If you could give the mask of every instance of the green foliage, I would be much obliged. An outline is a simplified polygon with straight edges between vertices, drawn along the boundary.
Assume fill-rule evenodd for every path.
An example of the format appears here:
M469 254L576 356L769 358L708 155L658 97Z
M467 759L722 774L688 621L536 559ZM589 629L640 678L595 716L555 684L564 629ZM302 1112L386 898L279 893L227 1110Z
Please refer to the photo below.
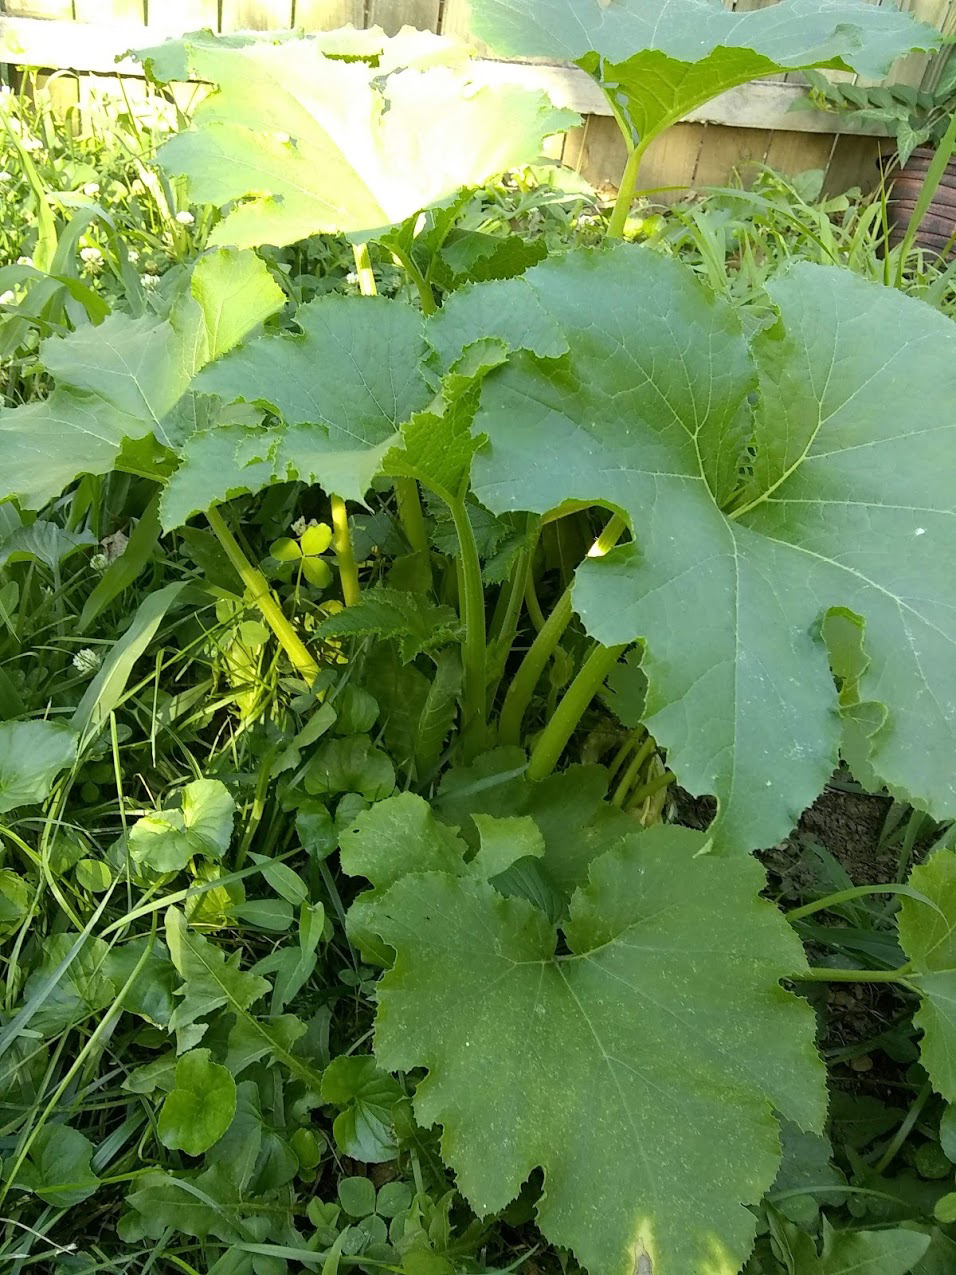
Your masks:
M629 206L640 153L673 116L757 72L821 64L868 74L935 37L889 6L801 0L734 15L715 2L546 4L531 23L519 5L474 0L491 47L582 64L607 92L631 158L611 217L579 177L546 160L489 181L500 168L537 158L543 138L571 118L429 33L187 37L144 54L156 79L206 78L199 111L179 114L158 175L140 162L155 130L134 104L115 125L155 204L145 285L123 241L146 247L114 188L102 192L116 227L85 205L73 225L64 150L86 155L86 111L41 151L27 99L0 101L18 171L4 186L38 270L0 235L0 355L7 403L1 414L0 605L0 1100L4 1113L0 1256L17 1266L122 1272L138 1265L229 1275L282 1275L291 1268L466 1275L515 1269L697 1275L949 1275L954 1257L953 827L952 660L951 273L911 252L886 251L883 202L820 195L822 177L760 178L668 210ZM842 756L842 770L794 835L788 835ZM186 187L216 207L185 212ZM599 247L603 231L646 244Z
M505 1207L535 1165L545 1169L547 1191L538 1207L538 1224L554 1242L572 1247L590 1269L627 1272L640 1263L691 1270L709 1261L740 1264L752 1242L752 1222L740 1204L757 1201L775 1175L779 1144L770 1114L773 1107L807 1127L820 1124L825 1104L807 1007L783 992L777 982L802 966L800 947L771 908L757 900L762 872L752 860L721 861L705 854L701 835L675 829L651 832L593 863L590 886L575 895L564 928L570 956L555 956L556 932L546 917L524 900L504 899L481 880L415 872L403 876L362 915L399 954L380 986L375 1055L389 1069L429 1068L415 1095L416 1116L423 1124L442 1123L443 1153L479 1216ZM680 1202L689 1161L699 1166L697 1223ZM535 1079L543 1071L562 1075L563 1103ZM583 1202L597 1189L604 1204L598 1219ZM362 855L350 861L349 871L364 870ZM490 1084L498 1099L482 1100Z
M184 787L181 797L181 807L164 810L138 820L130 829L129 838L130 853L135 860L158 872L180 871L194 855L218 859L227 851L231 839L235 804L224 784L214 780L198 780Z
M58 774L73 763L76 755L76 736L70 729L59 723L47 721L7 722L0 725L0 813L11 811L22 805L40 802L47 797Z
M176 1064L174 1087L166 1097L159 1117L159 1136L165 1146L185 1151L188 1155L197 1156L206 1151L221 1139L231 1125L236 1112L237 1094L235 1081L227 1068L211 1061L209 1050L195 1049L184 1054Z
M538 157L544 138L578 121L572 112L556 110L545 96L513 86L482 84L480 70L469 67L465 50L451 42L412 33L389 41L373 35L357 59L335 57L323 35L287 41L219 41L198 35L139 55L159 80L199 78L219 86L195 111L193 128L165 144L158 158L168 173L188 176L192 198L219 206L253 196L231 212L212 234L212 242L247 247L262 243L287 244L321 231L370 232L392 226L500 172Z

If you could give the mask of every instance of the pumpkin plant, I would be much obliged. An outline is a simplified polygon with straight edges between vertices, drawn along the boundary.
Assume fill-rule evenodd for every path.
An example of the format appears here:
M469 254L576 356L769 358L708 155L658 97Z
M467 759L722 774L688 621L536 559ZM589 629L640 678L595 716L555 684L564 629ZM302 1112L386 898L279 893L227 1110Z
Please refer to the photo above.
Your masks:
M678 262L620 242L543 259L515 242L475 251L481 282L441 266L469 185L536 156L545 138L574 121L540 94L493 86L460 47L429 35L343 32L278 40L198 35L141 54L160 81L197 77L214 85L189 126L159 152L160 165L189 181L192 199L224 208L208 253L147 319L116 315L43 347L56 388L46 401L0 415L1 496L38 508L82 473L133 472L161 485L161 523L170 532L204 515L306 690L328 691L320 640L356 638L348 692L291 746L311 798L348 794L330 843L357 886L348 921L352 941L382 974L373 1044L379 1067L413 1078L415 1119L442 1128L442 1153L479 1216L505 1208L536 1168L545 1173L537 1223L595 1273L651 1275L738 1271L753 1244L756 1207L779 1169L781 1120L819 1132L828 1102L811 1009L785 982L877 977L922 1000L923 1063L940 1094L956 1100L951 1065L955 856L944 850L907 885L899 935L911 964L878 972L810 967L793 926L762 894L765 873L749 852L785 836L840 758L940 818L956 815L953 520L956 338L950 322L924 305L833 268L797 266L771 283L772 322L753 325ZM937 40L905 14L848 0L795 0L737 15L708 0L548 1L531 11L506 0L473 0L474 32L499 52L576 60L605 90L631 154L609 232L619 238L646 146L691 107L758 74L822 65L879 76L897 55ZM311 633L285 612L223 513L232 499L292 480L320 488L330 500L329 534L279 547L317 589L331 582L320 554L332 545L344 602ZM165 1070L160 1139L191 1154L232 1136L247 1098L205 1045L188 990L169 1022L183 1057ZM256 248L334 232L351 236L362 297L325 296L287 313L285 294ZM522 654L519 631L547 528L588 508L607 520L572 583ZM383 588L363 577L359 514L373 487L391 499L404 535ZM641 826L632 809L675 780L718 803L708 831ZM610 766L559 763L599 694L630 733ZM313 1077L255 1006L270 984L229 965L241 1022L308 1087ZM401 262L419 304L374 296L370 240ZM184 979L210 962L176 910L166 920L170 957ZM178 864L197 843L186 805L159 818L164 863ZM550 663L560 694L539 735L528 729L528 709ZM131 1208L149 1216L149 1190L175 1191L181 1175L130 1194ZM368 738L368 700L390 706L378 744ZM320 741L338 713L340 735Z

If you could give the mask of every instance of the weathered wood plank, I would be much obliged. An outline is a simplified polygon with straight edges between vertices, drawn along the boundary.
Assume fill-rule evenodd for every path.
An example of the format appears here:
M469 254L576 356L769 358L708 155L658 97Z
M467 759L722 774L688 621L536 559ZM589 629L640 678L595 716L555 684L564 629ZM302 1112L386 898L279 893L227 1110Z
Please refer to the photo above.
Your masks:
M692 179L694 188L728 185L738 169L745 183L752 176L756 166L765 162L768 149L775 134L769 129L737 128L730 129L708 124L701 146L696 170Z
M395 34L404 26L409 26L424 30L437 31L440 8L439 0L370 0L368 7L368 26L380 26L389 34Z
M309 31L330 30L349 25L360 27L364 26L364 0L297 0L294 17L295 26Z
M834 150L824 184L824 193L828 195L839 194L858 187L865 193L870 193L878 187L880 180L878 158L886 143L876 138L843 135L835 139Z
M778 131L773 132L765 157L765 163L770 167L788 176L795 176L811 170L827 171L831 159L833 138L825 135Z
M252 30L281 30L291 28L293 20L292 0L222 0L221 31Z
M0 17L0 62L61 67L81 71L115 72L115 57L143 40L145 28L126 24L78 24ZM730 91L688 115L688 123L710 123L747 128L781 128L789 132L832 133L840 118L820 111L791 111L792 106L802 98L805 91L797 85L757 82ZM587 75L573 67L478 60L475 72L486 82L517 83L546 90L558 105L570 107L583 115L609 116L609 107L599 89ZM298 7L313 17L312 0L298 0ZM123 74L137 74L137 64L125 63L119 68ZM272 0L283 13L291 7L288 0ZM160 28L150 28L146 40L154 40ZM866 131L883 136L879 127L872 126ZM320 7L328 20L329 10L324 0ZM231 24L239 10L233 9L227 19ZM229 0L229 4L238 5L241 0Z

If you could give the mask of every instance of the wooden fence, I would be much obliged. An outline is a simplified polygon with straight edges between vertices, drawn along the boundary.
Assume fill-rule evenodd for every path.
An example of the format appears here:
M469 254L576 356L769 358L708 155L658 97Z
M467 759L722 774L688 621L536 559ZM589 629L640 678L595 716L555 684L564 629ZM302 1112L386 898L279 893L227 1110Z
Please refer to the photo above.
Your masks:
M468 37L468 0L0 0L0 62L69 70L84 78L116 73L115 56L138 44L201 27L225 30L329 29L344 25L381 26L391 34L405 24ZM825 169L828 192L874 185L877 155L887 142L872 128L867 134L833 131L840 126L834 115L791 108L804 91L799 73L755 83L722 96L671 129L649 149L642 168L641 186L662 191L661 198L677 198L689 188L725 183L737 169L751 162L767 164L788 174ZM601 189L614 190L625 161L623 142L600 94L582 72L555 67L501 68L546 85L558 101L581 112L586 121L559 144L554 152ZM902 8L945 31L956 30L956 0L869 0ZM938 69L936 59L912 54L899 60L886 82L930 86ZM734 10L762 8L776 0L723 0ZM122 73L135 76L136 66L123 65Z

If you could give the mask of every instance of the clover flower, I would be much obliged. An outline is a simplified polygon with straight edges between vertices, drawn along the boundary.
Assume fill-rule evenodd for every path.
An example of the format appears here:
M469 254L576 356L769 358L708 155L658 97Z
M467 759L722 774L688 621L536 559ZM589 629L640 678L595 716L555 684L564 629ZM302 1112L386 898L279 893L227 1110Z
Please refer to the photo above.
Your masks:
M102 656L90 648L83 648L74 655L72 663L77 672L82 676L91 676L98 671L102 663Z

